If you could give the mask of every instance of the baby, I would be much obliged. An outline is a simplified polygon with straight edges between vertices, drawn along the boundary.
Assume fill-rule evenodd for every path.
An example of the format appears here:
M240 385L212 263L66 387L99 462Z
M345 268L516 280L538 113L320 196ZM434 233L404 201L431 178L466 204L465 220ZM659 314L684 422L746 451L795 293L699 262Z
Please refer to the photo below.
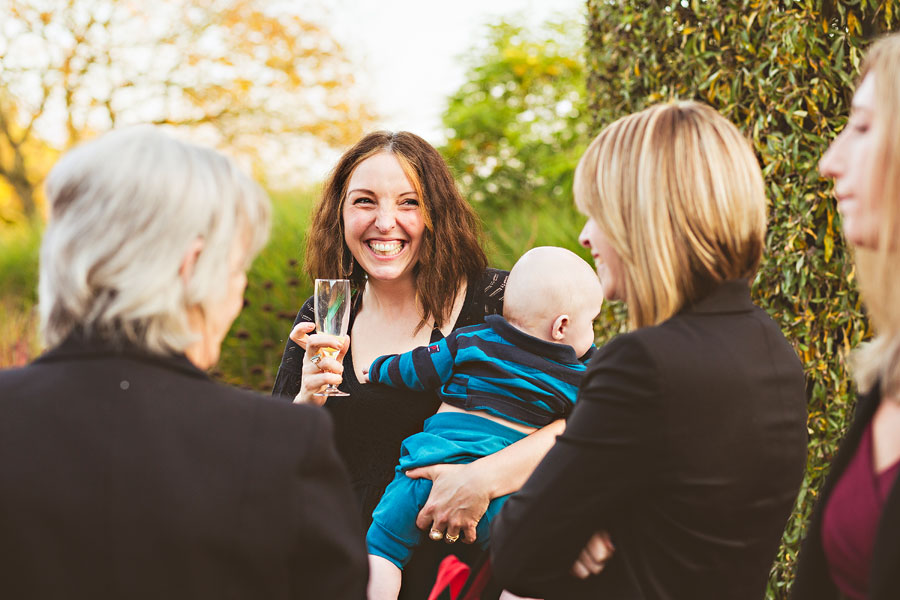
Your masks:
M503 316L487 315L484 324L458 329L439 342L398 355L381 356L372 363L367 376L371 382L418 390L438 390L442 403L436 414L425 421L424 430L404 440L396 474L375 510L367 536L370 567L369 599L398 598L402 570L424 534L414 524L431 491L430 479L409 479L404 473L411 468L444 463L467 463L498 451L543 426L570 414L587 361L595 350L593 323L602 305L602 289L594 269L574 253L557 247L538 247L524 254L511 270L505 290ZM476 529L477 543L487 546L490 522L508 496L493 499ZM432 529L429 537L453 543L459 538Z

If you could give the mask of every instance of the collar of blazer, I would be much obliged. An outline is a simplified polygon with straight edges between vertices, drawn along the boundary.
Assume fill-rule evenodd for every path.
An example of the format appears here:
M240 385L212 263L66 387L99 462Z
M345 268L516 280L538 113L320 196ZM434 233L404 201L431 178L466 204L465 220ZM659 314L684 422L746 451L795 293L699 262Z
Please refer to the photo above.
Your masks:
M38 358L34 363L45 363L72 360L123 358L127 358L141 362L156 365L166 369L178 371L191 376L206 379L210 379L208 374L198 368L183 354L162 355L149 352L128 342L97 339L88 339L83 335L75 332L70 335L59 345L47 351Z
M750 299L750 289L749 282L744 279L737 279L723 282L700 300L686 307L684 311L689 313L712 314L747 312L753 310L755 306Z

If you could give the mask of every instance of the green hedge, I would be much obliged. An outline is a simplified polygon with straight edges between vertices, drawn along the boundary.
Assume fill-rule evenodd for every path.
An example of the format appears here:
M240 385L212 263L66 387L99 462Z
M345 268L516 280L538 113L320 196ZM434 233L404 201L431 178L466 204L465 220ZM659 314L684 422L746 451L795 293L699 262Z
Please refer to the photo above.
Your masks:
M311 211L318 194L318 189L271 193L273 209L273 220L270 241L254 262L248 276L248 284L245 294L245 306L233 325L223 343L220 360L215 375L228 383L265 392L271 391L284 346L297 312L303 303L312 293L312 285L307 276L302 262Z
M766 176L770 209L766 259L753 285L755 299L778 321L804 363L807 380L810 443L807 474L770 578L768 598L786 598L799 545L818 488L853 410L855 393L846 366L846 355L869 334L857 293L851 257L840 233L840 218L830 197L830 185L818 176L817 161L846 120L854 81L865 47L877 33L897 28L900 3L865 0L850 2L748 0L743 2L684 0L674 2L589 0L587 53L589 101L596 131L618 117L671 98L699 100L710 104L735 123L752 141Z

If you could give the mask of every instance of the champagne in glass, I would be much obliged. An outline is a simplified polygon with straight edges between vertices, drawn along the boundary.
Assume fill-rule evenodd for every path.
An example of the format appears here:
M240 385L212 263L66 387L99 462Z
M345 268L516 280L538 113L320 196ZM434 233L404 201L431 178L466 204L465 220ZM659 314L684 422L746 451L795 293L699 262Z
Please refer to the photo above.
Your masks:
M314 303L315 319L317 332L338 336L343 336L347 334L350 309L350 281L345 279L315 279ZM314 394L318 396L348 396L349 394L330 384L323 390ZM325 356L336 358L340 349L325 347L320 350Z

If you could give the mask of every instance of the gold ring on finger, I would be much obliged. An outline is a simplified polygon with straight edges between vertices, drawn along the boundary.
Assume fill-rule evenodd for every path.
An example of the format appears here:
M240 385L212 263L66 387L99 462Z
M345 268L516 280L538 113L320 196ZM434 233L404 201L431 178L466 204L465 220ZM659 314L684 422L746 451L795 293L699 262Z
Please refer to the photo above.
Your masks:
M448 532L444 538L446 542L446 543L451 544L455 542L459 539L460 535L456 534L455 536L451 536Z

